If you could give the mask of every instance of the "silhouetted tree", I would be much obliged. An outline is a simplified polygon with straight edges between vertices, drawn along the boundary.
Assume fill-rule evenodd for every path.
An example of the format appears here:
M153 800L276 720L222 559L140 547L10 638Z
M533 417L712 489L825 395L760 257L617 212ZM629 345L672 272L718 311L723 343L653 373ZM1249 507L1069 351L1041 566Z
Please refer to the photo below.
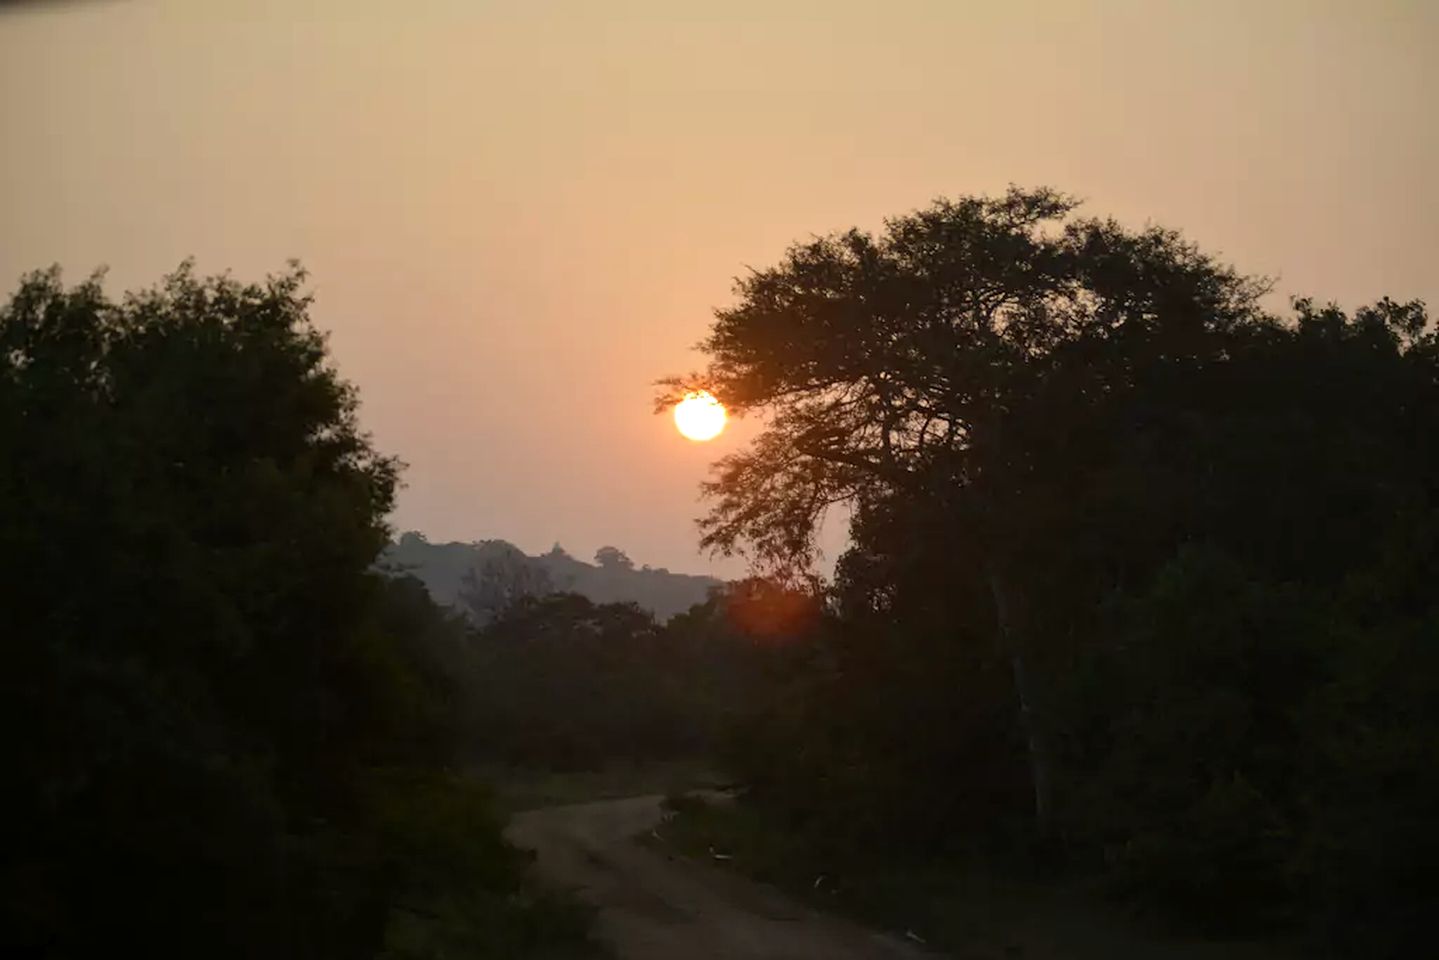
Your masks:
M792 248L782 264L739 281L740 304L720 312L704 348L713 359L705 374L668 382L678 391L702 384L736 411L763 410L771 417L752 449L725 457L704 492L716 503L703 525L703 545L727 552L746 546L763 567L791 571L808 567L819 522L829 507L843 502L861 510L893 496L942 498L944 537L978 543L997 636L1011 661L1015 691L1029 736L1036 816L1048 820L1051 774L1036 704L1026 627L1034 592L1014 548L1027 543L1014 500L1040 494L1010 412L1043 392L1054 368L1113 339L1145 339L1151 351L1200 343L1238 324L1266 322L1256 303L1263 287L1220 267L1162 229L1131 235L1109 221L1063 221L1075 202L1050 190L1012 190L1000 200L966 198L889 221L881 238L854 230Z
M611 546L604 546L598 549L594 558L597 565L604 569L617 570L630 570L634 569L634 563L623 551Z

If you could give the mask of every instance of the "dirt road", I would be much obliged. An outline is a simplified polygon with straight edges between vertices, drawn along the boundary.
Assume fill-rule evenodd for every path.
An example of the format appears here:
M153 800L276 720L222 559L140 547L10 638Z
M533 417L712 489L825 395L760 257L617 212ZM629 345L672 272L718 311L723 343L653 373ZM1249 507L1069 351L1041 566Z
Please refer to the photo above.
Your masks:
M661 819L660 796L646 796L533 810L514 816L508 835L518 845L537 851L534 868L545 882L571 889L598 908L597 934L613 946L620 960L915 960L932 956L906 943L815 912L773 890L715 866L692 862L637 843L635 838L656 826Z

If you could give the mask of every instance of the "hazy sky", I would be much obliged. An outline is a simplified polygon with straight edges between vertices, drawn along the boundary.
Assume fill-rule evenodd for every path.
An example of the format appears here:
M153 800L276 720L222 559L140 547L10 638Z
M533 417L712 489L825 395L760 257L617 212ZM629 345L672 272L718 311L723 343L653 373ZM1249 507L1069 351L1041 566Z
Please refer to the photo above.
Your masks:
M737 573L736 563L712 564L695 552L696 487L710 461L751 434L741 427L704 446L686 442L649 409L653 379L699 365L693 347L744 266L772 264L790 241L904 212L939 196L1046 183L1084 196L1088 212L1175 226L1246 271L1277 276L1279 291L1355 303L1384 296L1439 298L1439 1L1187 2L844 2L580 2L255 2L111 0L0 11L0 283L7 294L22 271L58 261L73 280L108 264L113 290L150 282L192 254L201 269L257 279L297 256L312 270L317 322L330 331L339 367L363 392L362 418L380 446L410 463L395 523L443 539L504 537L533 552L558 540L582 557L608 542L655 566Z

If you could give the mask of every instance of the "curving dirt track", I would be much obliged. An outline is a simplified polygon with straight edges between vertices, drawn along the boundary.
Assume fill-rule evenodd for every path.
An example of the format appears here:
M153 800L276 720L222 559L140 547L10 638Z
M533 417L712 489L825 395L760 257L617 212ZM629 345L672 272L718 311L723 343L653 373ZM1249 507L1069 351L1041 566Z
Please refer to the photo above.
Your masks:
M597 934L612 946L620 960L917 960L934 956L908 944L800 906L773 889L710 866L667 855L635 840L661 821L660 796L645 796L531 810L514 816L508 832L512 841L537 853L534 869L545 882L571 889L598 909Z

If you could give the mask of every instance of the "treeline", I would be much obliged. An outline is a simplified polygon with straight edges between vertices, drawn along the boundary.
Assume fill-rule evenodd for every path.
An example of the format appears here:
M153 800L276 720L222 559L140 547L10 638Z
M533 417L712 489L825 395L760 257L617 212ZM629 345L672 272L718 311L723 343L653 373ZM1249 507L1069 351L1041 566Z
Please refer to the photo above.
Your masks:
M842 501L854 506L853 542L823 600L829 612L805 659L732 741L729 762L750 785L748 801L807 845L830 878L862 865L990 861L1098 877L1134 905L1211 934L1302 932L1319 952L1402 957L1422 952L1439 898L1439 342L1421 304L1384 301L1351 313L1300 299L1283 315L1265 308L1267 286L1232 272L1169 232L1072 217L1073 202L1049 191L1012 191L1001 199L959 199L890 221L878 237L857 230L794 247L780 264L740 281L736 306L720 312L706 345L712 367L671 387L706 386L733 408L768 412L768 426L751 448L718 463L705 542L721 550L742 549L781 574L805 568L824 507Z
M460 755L465 699L455 625L414 581L392 580L373 571L395 489L397 463L375 452L355 422L355 392L330 367L323 338L310 324L298 269L254 286L180 270L154 289L111 301L96 278L66 289L57 270L28 275L0 313L0 578L6 662L3 684L7 801L4 838L2 938L9 956L365 957L520 956L582 940L582 917L521 887L521 855L504 844L484 789L451 773Z
M808 653L787 640L796 628L796 595L759 580L732 583L664 625L633 604L596 604L580 595L564 593L520 597L483 628L475 629L465 648L467 755L477 762L564 771L593 771L612 763L709 759L741 718L750 714L753 700L790 670L789 662Z

